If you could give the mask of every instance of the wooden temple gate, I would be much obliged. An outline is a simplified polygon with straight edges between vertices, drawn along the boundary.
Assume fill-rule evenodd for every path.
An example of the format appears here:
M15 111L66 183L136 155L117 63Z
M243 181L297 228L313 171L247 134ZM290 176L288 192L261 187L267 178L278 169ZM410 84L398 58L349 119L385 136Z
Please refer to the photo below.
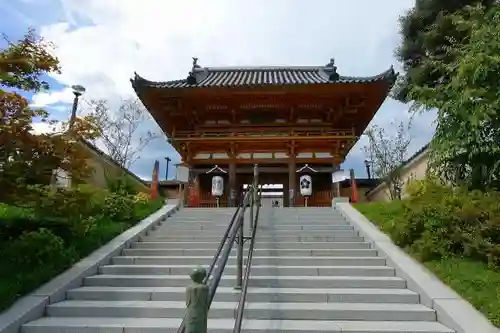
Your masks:
M284 169L276 166L272 172L265 172L269 167L262 166L259 168L265 170L259 172L259 184L282 184L283 188L278 191L283 191L283 201L286 206L290 206L290 189L294 189L297 194L292 205L301 206L305 205L305 199L298 190L300 174L294 170L294 174L290 177L288 173L282 170ZM335 196L336 191L331 181L331 173L334 168L324 168L323 172L312 174L313 192L308 201L308 206L330 206L332 198ZM198 197L188 201L189 206L208 207L216 207L216 200L211 191L212 178L214 174L210 173L205 173L210 169L198 168L191 171L192 175L191 184L198 184L196 189L192 189L191 193L198 192ZM236 202L241 199L244 184L250 184L252 181L252 174L248 173L239 173L237 172L235 176ZM220 206L230 206L229 201L229 197L231 192L229 175L225 174L222 176L224 180L224 193L220 198Z
M181 156L183 161L190 169L187 199L188 206L212 207L217 203L211 192L212 178L217 172L224 180L224 191L219 201L221 206L236 206L244 184L251 183L254 163L259 165L261 184L283 184L284 206L303 206L305 198L299 194L299 177L306 171L312 178L312 193L308 200L308 206L330 206L332 198L340 193L331 182L331 173L337 170L384 100L395 81L396 75L392 68L376 76L359 78L339 76L333 59L324 66L290 67L252 67L232 68L200 67L194 57L193 67L187 78L183 80L160 82L149 81L136 74L131 81L137 94L167 136L169 141Z

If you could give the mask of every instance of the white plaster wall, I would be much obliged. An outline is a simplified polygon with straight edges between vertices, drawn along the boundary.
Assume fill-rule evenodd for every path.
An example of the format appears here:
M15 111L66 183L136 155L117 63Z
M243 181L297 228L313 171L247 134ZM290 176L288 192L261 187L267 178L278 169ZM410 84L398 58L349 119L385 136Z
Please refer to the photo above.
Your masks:
M429 159L429 150L426 150L407 165L404 169L402 176L405 186L412 180L421 180L425 178L427 170ZM383 183L368 194L367 199L370 201L379 202L386 201L390 201L390 193L388 187ZM403 189L403 198L406 196L405 189Z

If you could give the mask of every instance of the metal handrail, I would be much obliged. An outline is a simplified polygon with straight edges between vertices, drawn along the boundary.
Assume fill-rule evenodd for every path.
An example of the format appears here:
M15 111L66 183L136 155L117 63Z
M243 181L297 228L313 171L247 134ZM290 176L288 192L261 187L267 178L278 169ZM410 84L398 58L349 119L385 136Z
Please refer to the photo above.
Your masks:
M207 283L208 280L215 266L225 243L228 237L230 231L233 226L237 216L240 210L240 206L238 206L223 236L210 265L207 271L207 274L203 282L203 283Z
M238 309L236 317L235 324L233 329L233 333L239 333L241 330L243 316L246 300L252 261L254 248L255 247L256 233L258 225L258 221L260 209L260 204L261 196L257 194L255 197L257 198L255 218L251 223L252 225L252 229L251 240L247 256L247 259L243 281L242 293L238 305Z
M233 215L230 223L227 228L223 237L213 258L206 275L204 278L202 283L206 285L209 280L217 263L217 270L214 271L213 277L208 286L208 310L214 298L214 297L234 243L238 234L240 233L239 242L243 243L242 233L244 222L244 216L246 208L250 200L252 211L253 209L254 200L251 200L255 190L258 190L256 186L252 186L250 190L246 192L242 201ZM176 333L184 333L186 326L186 322L187 312L180 326ZM242 277L241 275L237 277L241 286L242 283ZM254 184L258 181L254 176ZM252 220L250 224L254 224Z
M243 226L244 217L245 209L249 199L252 194L252 191L248 191L243 199L242 206L237 215L236 221L237 221L233 228L228 240L225 244L225 247L219 260L217 267L217 269L209 286L209 308L214 297L221 278L229 257L231 251L237 236L238 232ZM243 238L238 241L242 242Z

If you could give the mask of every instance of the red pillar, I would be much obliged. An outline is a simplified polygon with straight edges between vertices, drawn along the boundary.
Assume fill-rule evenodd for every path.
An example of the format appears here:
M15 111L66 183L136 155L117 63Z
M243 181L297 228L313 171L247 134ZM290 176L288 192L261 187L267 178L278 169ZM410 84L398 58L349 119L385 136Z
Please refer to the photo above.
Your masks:
M158 179L159 166L159 162L157 159L154 164L153 172L152 176L151 189L150 197L151 195L151 200L156 200L158 197L158 189L159 183L158 185L159 180Z
M351 188L351 201L352 203L356 203L359 199L359 196L356 182L355 178L354 169L350 169Z
M198 175L196 175L192 174L189 180L188 187L188 207L199 207L200 205L200 195L199 182Z

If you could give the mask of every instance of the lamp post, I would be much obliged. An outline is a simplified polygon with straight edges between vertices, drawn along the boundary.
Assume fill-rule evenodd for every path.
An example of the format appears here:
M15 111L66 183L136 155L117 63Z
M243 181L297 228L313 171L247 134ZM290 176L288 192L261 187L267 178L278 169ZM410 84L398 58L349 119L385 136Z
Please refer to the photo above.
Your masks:
M76 114L78 103L79 96L80 96L85 92L85 88L83 86L79 85L73 85L72 87L73 93L75 96L73 103L72 110L68 126L68 133L69 131L70 133L73 128L76 116ZM53 171L52 169L51 183L53 187L57 186L58 174L59 176L60 170L56 169L54 169ZM72 179L67 176L66 176L69 180L70 182L71 180ZM70 140L74 140L73 136Z
M370 167L371 161L367 160L364 161L364 162L366 169L368 177L368 179L371 179L371 174Z
M165 176L165 180L168 180L168 176L169 164L171 160L171 158L169 157L165 157L166 162L167 160L166 167Z
M86 90L83 86L79 85L73 85L72 87L73 93L75 97L74 98L71 116L69 122L69 127L68 125L69 130L72 130L75 121L79 98L85 91Z

